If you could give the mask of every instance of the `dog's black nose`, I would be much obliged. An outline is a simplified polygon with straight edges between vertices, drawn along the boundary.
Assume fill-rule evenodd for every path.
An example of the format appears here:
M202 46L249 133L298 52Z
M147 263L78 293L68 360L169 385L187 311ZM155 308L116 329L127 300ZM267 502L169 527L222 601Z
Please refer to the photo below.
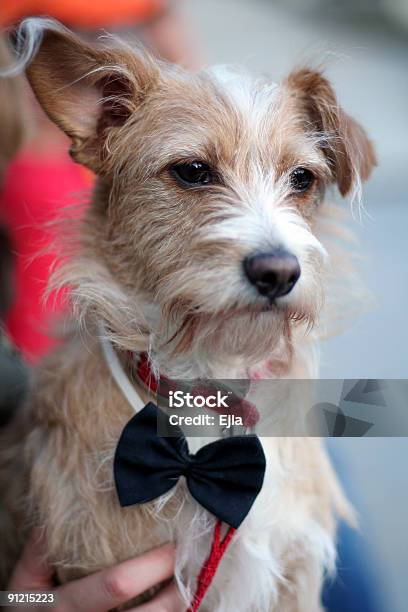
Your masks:
M256 254L248 257L244 261L244 270L249 280L257 289L260 294L267 297L272 300L287 294L292 290L299 278L301 272L298 260L294 255L282 249L278 249L270 252Z

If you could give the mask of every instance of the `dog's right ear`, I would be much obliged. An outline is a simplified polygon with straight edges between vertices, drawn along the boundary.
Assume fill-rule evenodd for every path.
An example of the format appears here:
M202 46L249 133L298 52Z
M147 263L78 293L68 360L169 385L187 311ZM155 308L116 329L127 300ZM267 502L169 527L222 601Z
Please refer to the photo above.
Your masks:
M323 149L330 165L334 179L338 185L340 192L343 196L349 193L357 183L367 180L376 162L376 157L373 145L363 128L340 107L334 92L329 82L320 72L307 68L301 68L292 72L285 82L291 95L297 100L299 108L304 118L306 128L321 136Z
M33 58L26 69L27 77L38 100L47 114L72 140L71 155L77 161L87 166L97 173L103 173L108 169L106 140L111 132L121 127L137 109L159 75L158 64L146 53L133 51L125 47L116 48L100 44L89 44L56 22L42 19L27 19L20 25L20 33L24 38L24 45L30 47Z

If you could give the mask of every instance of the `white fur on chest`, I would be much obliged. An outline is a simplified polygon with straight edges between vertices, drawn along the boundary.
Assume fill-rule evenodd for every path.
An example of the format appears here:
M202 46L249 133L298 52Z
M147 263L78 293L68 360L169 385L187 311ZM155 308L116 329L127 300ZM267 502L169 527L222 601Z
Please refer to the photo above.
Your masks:
M291 460L290 442L285 441L282 445L277 438L262 439L267 461L264 485L249 514L237 531L200 609L204 612L249 612L257 612L294 610L301 612L320 610L318 584L324 568L331 568L334 562L335 552L332 534L313 515L314 500L305 495L298 497L296 491L304 477L295 452ZM208 556L215 520L191 498L184 486L184 492L177 519L173 521L174 538L177 543L177 560L176 575L181 590L188 602L195 590L196 579L203 562ZM296 583L299 577L287 575L292 568L304 574L303 581L307 598L302 605L302 590L296 585L297 607L282 608L281 593L292 579ZM313 591L309 587L309 581L316 582L315 602L311 601Z

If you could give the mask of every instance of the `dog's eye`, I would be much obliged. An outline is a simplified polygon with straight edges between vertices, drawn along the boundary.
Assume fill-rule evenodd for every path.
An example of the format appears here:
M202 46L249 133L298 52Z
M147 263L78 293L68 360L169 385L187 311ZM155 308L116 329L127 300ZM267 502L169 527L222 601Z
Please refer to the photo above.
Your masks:
M194 161L189 163L180 163L173 166L172 165L171 172L180 183L184 186L206 185L211 184L214 180L214 175L209 165L200 161Z
M305 168L300 167L293 170L290 176L290 183L293 190L297 192L303 192L308 190L314 182L315 178L312 172Z

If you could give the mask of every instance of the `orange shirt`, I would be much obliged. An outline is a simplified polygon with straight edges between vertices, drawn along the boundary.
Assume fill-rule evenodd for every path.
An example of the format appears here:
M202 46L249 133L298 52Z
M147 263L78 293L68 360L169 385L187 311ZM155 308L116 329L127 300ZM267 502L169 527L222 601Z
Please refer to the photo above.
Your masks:
M0 0L0 24L6 26L14 24L27 16L51 16L68 25L92 29L109 25L118 25L131 22L141 22L152 17L166 6L166 0L93 0L87 2L83 0Z
M44 302L44 297L51 273L58 261L58 250L54 244L58 239L60 229L49 224L63 217L64 207L70 207L69 217L74 221L81 218L86 207L77 203L89 201L93 183L93 175L84 168L72 162L66 151L54 148L40 158L32 147L19 153L6 170L4 185L0 191L0 222L8 231L15 257L14 299L6 321L6 328L15 345L22 351L26 359L32 362L36 360L49 350L56 342L53 328L65 309L63 293Z

